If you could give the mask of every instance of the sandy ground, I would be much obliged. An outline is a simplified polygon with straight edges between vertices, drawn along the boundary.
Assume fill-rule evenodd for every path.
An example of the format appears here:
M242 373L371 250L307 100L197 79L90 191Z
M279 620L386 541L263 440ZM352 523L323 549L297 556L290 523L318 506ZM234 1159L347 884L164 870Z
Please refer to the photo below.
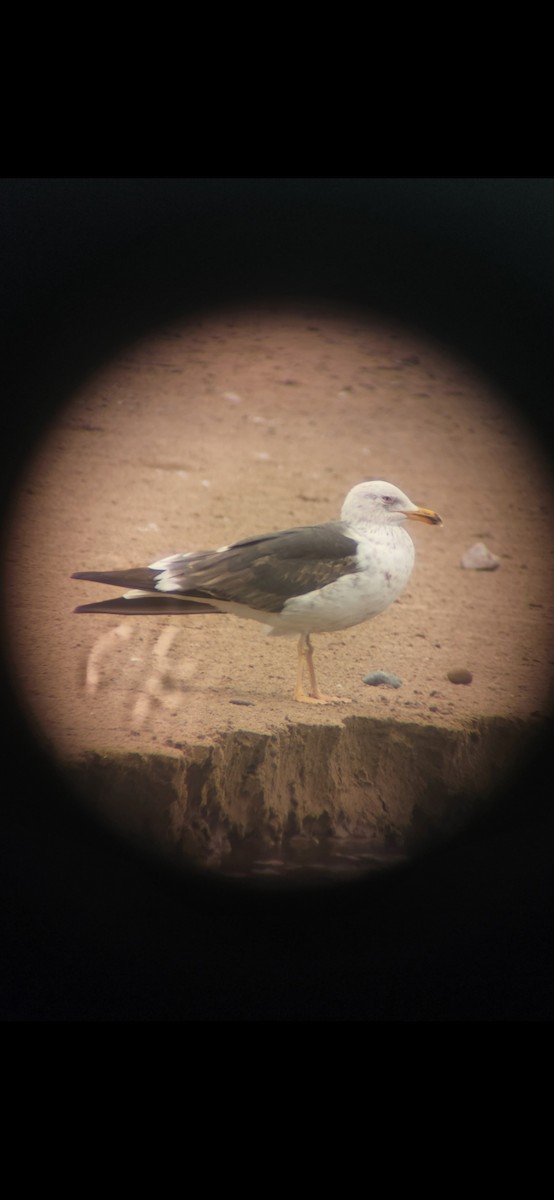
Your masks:
M491 384L442 350L409 333L352 315L278 310L225 314L207 321L168 328L124 352L77 395L31 463L14 503L6 566L7 632L19 690L42 735L60 758L75 757L82 749L169 750L238 729L273 733L292 723L330 725L359 713L457 728L486 715L528 718L547 710L553 663L553 489L539 449ZM417 562L407 592L383 615L350 631L315 638L318 675L323 690L349 698L352 703L322 708L294 703L295 641L266 638L260 625L221 616L155 619L73 614L74 606L119 593L70 579L73 571L143 565L172 552L211 548L251 534L336 518L350 486L374 476L399 485L413 501L441 512L445 527L412 526ZM494 573L461 570L461 553L479 539L502 561ZM370 688L361 681L370 669L394 672L403 682L398 691ZM474 677L469 687L449 683L448 670L467 667Z

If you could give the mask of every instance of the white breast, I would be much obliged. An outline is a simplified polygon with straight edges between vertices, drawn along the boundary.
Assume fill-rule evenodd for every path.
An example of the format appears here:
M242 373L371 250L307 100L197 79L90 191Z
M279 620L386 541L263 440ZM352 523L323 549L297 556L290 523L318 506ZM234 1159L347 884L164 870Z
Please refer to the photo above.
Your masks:
M358 555L360 570L354 574L344 575L338 580L320 589L286 601L282 612L271 621L275 634L299 632L330 632L347 628L363 622L383 611L401 594L411 575L415 556L414 545L408 533L400 526L372 527L371 532L362 534L359 529L351 530L358 543Z

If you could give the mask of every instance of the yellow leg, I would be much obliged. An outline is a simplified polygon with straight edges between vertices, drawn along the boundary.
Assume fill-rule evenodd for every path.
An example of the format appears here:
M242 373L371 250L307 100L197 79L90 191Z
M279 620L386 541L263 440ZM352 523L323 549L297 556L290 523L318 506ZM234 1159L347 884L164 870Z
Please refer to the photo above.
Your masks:
M299 702L324 704L338 702L350 702L347 698L321 694L317 684L313 659L313 647L310 640L309 634L301 634L299 640L297 648L298 660L296 685L294 699ZM303 688L303 682L304 662L306 662L310 681L310 690L307 694Z

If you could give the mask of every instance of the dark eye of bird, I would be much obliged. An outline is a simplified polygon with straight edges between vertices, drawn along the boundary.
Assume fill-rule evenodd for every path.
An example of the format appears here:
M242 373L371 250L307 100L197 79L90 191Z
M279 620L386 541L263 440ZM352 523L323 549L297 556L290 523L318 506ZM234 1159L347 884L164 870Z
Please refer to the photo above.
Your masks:
M382 498L385 503L393 503L394 501L394 497L385 495Z

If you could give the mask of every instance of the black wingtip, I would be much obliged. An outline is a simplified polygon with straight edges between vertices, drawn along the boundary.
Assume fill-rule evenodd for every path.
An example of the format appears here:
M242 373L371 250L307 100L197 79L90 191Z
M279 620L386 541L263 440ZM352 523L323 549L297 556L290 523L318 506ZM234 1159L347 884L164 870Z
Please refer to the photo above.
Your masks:
M103 601L82 605L77 607L72 611L75 613L105 613L119 615L132 615L133 609L131 605L122 598L109 601Z
M108 573L106 572L83 571L74 573L71 576L72 579L82 580L96 582L103 582L103 577Z

